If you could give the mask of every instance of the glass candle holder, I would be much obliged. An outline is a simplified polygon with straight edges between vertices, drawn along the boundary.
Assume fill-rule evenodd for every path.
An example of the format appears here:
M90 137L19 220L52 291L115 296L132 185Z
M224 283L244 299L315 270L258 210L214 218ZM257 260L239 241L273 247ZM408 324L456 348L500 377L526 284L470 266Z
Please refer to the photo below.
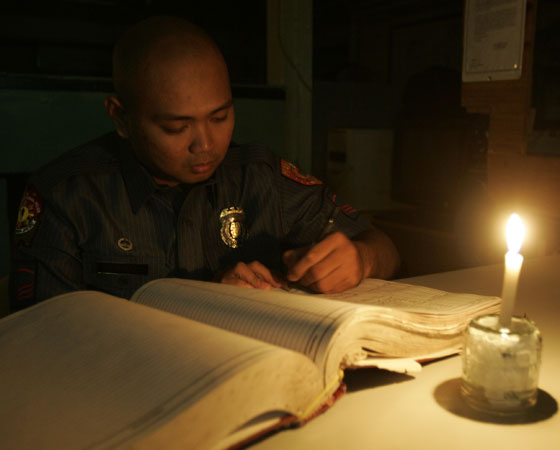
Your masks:
M538 391L538 380L541 358L542 339L539 330L532 321L513 316L509 328L501 328L498 315L485 315L472 320L466 329L462 361L463 368L461 393L465 401L474 409L497 414L517 414L525 412L536 404Z

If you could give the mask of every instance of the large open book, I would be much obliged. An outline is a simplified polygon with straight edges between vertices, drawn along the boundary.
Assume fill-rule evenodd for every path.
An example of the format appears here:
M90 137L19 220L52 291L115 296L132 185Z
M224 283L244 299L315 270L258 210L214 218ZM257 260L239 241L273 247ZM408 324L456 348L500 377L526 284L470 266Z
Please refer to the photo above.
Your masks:
M412 361L452 354L459 350L463 328L474 315L498 311L499 298L457 294L392 282L368 279L357 288L335 296L303 295L278 290L264 291L188 280L164 279L150 282L139 289L130 301L98 292L82 291L61 295L0 320L0 433L3 449L166 448L225 448L238 445L286 424L301 424L328 407L341 391L343 369L370 365L399 370L414 368Z

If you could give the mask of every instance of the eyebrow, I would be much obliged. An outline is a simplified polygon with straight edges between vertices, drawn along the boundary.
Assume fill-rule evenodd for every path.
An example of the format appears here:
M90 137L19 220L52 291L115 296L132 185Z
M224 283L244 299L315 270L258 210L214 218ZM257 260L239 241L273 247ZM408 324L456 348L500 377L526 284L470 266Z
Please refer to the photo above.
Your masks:
M152 118L155 120L172 121L176 121L189 120L194 119L192 116L178 115L166 113L162 113L160 114L155 114ZM210 111L209 115L211 115L229 108L233 105L233 99L227 100L227 102L211 111Z

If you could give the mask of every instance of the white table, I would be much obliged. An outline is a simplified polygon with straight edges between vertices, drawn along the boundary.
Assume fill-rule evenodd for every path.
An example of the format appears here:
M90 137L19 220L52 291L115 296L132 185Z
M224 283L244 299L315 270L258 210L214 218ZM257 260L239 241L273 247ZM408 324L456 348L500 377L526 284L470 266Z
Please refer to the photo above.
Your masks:
M356 371L347 376L349 392L325 413L299 429L283 431L253 445L250 449L366 449L387 450L391 449L470 450L498 449L549 450L560 450L560 414L555 412L560 401L560 255L526 259L521 273L515 310L516 316L525 314L537 324L543 336L543 350L539 386L541 390L536 412L522 423L494 423L478 419L464 407L458 392L461 373L461 359L457 356L427 364L415 378L372 370ZM504 265L494 265L404 279L400 281L451 291L466 292L500 296Z

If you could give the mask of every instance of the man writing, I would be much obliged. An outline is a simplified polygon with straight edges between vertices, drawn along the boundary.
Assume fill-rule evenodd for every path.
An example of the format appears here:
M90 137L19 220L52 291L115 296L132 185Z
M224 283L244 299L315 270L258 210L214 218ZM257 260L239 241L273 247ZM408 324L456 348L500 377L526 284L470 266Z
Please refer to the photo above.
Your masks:
M179 18L158 17L140 22L123 35L114 49L113 78L116 95L108 96L104 104L117 130L65 154L32 175L23 197L15 232L12 275L14 291L11 309L18 309L60 293L80 289L95 289L128 298L140 285L151 279L172 276L216 281L259 288L278 287L289 281L319 292L338 292L354 286L366 277L390 278L398 268L399 257L389 238L348 212L338 214L337 198L316 178L301 174L297 168L260 147L231 145L235 117L228 73L224 59L213 41L199 28ZM332 222L333 232L322 237L328 222Z

